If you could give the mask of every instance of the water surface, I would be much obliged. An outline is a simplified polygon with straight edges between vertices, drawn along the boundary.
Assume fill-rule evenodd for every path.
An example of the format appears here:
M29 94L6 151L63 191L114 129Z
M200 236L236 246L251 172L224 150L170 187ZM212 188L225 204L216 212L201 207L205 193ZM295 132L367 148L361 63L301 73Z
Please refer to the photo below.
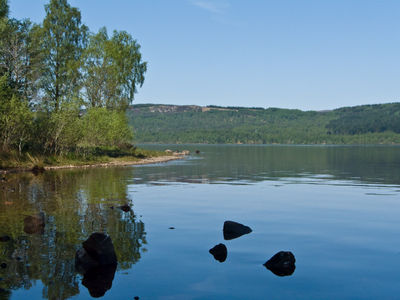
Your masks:
M146 166L51 171L37 176L29 173L9 174L6 181L0 181L0 236L8 235L12 240L0 243L0 263L7 265L0 269L0 299L91 299L90 291L82 283L82 277L75 269L75 252L92 232L106 232L111 236L118 258L118 267L111 282L113 287L105 290L104 299L132 299L135 295L143 299L397 299L400 292L399 276L400 262L400 147L380 146L240 146L169 145L145 147L177 150L190 149L193 154L185 160ZM296 269L292 275L279 277L261 265L281 250L292 252L296 259ZM225 220L233 220L251 227L253 231L236 239L224 240L222 229ZM44 211L46 223L42 232L28 233L24 231L24 218ZM228 256L224 262L216 261L208 250L220 243L226 244ZM127 203L132 206L132 211L124 212L115 207Z

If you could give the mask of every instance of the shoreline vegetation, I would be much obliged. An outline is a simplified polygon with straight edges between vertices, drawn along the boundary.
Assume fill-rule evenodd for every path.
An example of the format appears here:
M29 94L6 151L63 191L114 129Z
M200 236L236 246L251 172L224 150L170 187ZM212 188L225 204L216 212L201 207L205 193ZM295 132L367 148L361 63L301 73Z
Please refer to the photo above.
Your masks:
M63 166L114 165L119 164L138 163L158 158L166 154L136 148L133 144L134 139L133 130L127 121L126 110L133 101L135 95L144 82L148 63L142 60L139 43L126 31L113 30L110 35L104 26L97 32L91 32L83 22L79 9L70 5L67 0L50 0L44 6L45 16L41 23L34 23L28 19L18 20L9 16L8 0L0 0L0 169L32 169L38 172L47 168L59 168Z
M148 164L163 163L174 160L184 159L184 157L190 153L186 150L180 152L160 151L136 149L136 153L129 155L122 155L113 157L104 155L103 156L79 157L65 157L55 156L51 157L47 156L32 156L28 154L26 156L22 157L17 154L13 159L4 160L0 153L0 174L30 171L34 173L39 173L50 170L80 168L105 167L140 165Z

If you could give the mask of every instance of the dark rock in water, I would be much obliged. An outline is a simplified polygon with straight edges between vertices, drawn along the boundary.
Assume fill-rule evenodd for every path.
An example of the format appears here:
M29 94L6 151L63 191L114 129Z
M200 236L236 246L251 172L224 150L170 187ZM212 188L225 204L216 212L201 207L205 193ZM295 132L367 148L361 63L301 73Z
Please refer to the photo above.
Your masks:
M196 154L200 154L200 150L196 150L195 152Z
M36 165L31 169L31 170L34 175L36 176L44 172L45 172L45 171L44 167L40 167Z
M251 228L242 224L232 221L226 221L224 222L223 231L224 239L227 240L231 240L239 237L243 235L248 234L252 232Z
M277 276L289 276L293 274L295 270L295 258L292 252L286 251L281 251L276 254L264 264L264 266Z
M169 227L169 229L174 230L176 228L174 227Z
M7 268L7 264L6 263L2 263L1 262L0 267L3 269Z
M104 265L92 268L87 271L84 275L82 281L82 285L86 287L92 297L97 298L104 296L107 291L111 289L113 281L117 266L117 264L113 264L109 265Z
M31 234L39 233L42 234L44 233L45 221L45 216L43 212L42 212L37 215L31 216L27 216L24 220L24 232Z
M129 212L131 209L131 208L128 204L124 204L124 205L117 207L119 208L123 211L125 212Z
M216 260L222 263L223 262L226 260L227 256L227 249L225 245L221 243L209 250L209 253L213 255L215 260Z
M117 260L113 244L110 237L102 233L93 233L87 240L82 243L83 247L77 250L75 257L75 265L78 272L84 274L90 269L100 266L105 265L110 265L117 264Z
M139 300L139 298L140 297L136 296L135 295L134 300Z
M1 236L0 238L0 242L6 242L11 240L11 238L9 236L5 235L6 236Z
M92 297L100 297L104 295L106 291L111 288L117 265L117 259L112 241L108 235L101 233L93 233L87 240L82 243L82 247L76 252L75 263L76 270L80 273L84 275L82 283L85 287L87 287Z
M79 273L83 274L88 270L92 268L100 266L100 264L97 260L90 256L84 248L81 248L77 250L75 257L75 265L76 269Z
M111 239L108 235L101 233L93 233L86 241L82 243L83 247L86 251L90 257L91 257L99 263L99 265L116 264L117 260L113 244Z

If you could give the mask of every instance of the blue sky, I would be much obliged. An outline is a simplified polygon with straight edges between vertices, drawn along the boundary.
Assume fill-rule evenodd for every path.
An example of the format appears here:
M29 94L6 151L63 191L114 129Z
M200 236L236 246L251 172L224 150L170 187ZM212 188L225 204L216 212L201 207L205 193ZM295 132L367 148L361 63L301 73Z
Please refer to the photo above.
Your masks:
M145 83L136 96L135 103L153 103L274 107L321 110L354 105L400 101L400 1L338 0L279 0L273 1L259 0L70 0L70 4L80 9L83 21L93 32L104 26L109 30L126 30L141 44L143 57L149 63ZM28 18L39 23L44 17L43 5L49 1L35 0L9 0L12 18Z

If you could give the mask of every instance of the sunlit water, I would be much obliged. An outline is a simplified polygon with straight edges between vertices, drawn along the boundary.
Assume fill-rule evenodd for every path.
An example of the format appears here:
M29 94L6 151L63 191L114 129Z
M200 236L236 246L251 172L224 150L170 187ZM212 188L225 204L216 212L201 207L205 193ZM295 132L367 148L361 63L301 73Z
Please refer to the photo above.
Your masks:
M11 236L11 241L0 242L0 263L5 264L0 269L0 299L91 299L90 291L82 283L83 276L75 271L75 252L92 232L106 232L111 236L118 258L118 266L110 289L105 288L103 299L132 299L137 296L141 299L400 299L400 147L266 146L177 146L164 146L146 146L150 148L189 149L193 153L185 159L162 164L132 167L61 170L36 176L30 173L8 174L5 181L0 181L0 236ZM279 277L264 267L264 263L280 250L292 252L296 259L296 269L291 276ZM222 229L225 220L233 220L252 227L251 233L232 240L224 240ZM30 234L24 231L24 218L44 211L46 224L42 232ZM227 260L220 263L207 251L219 243L224 243L228 251ZM116 207L128 202L134 210L125 213Z

